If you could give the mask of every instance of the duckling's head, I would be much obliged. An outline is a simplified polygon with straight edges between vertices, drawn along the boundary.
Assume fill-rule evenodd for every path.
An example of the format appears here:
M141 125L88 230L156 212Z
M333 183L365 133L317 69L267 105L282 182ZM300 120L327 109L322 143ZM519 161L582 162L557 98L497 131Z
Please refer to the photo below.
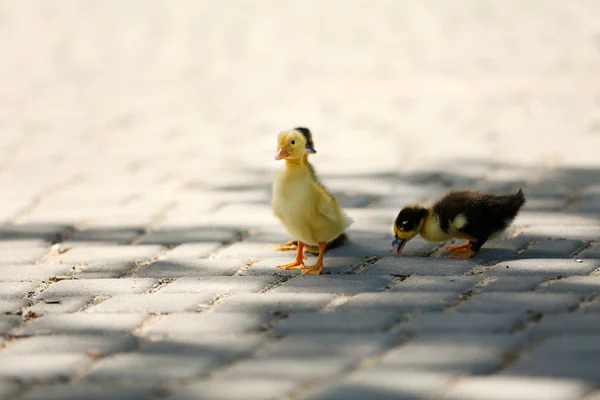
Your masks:
M402 209L395 220L393 225L394 239L390 251L396 250L397 254L399 255L408 241L415 237L421 230L429 212L427 208L421 205L412 205Z
M309 130L305 128L298 128L281 132L278 136L278 150L275 159L278 160L284 159L295 160L303 157L306 152L312 153L316 153L312 140L312 136Z

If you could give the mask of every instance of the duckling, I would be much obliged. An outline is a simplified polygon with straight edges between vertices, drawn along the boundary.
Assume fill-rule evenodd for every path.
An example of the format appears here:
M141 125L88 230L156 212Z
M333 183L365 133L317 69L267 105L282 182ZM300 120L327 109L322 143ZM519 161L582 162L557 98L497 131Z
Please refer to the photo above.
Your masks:
M294 129L278 133L278 149L275 160L285 160L286 164L276 175L273 186L272 208L275 215L283 224L291 235L298 240L296 257L294 261L277 267L285 269L299 268L303 274L320 274L323 268L323 261L324 253L327 243L337 238L351 225L352 221L341 209L335 197L318 181L313 167L307 161L307 146L308 140L301 130ZM318 246L319 252L317 262L312 266L303 266L303 250L305 245Z
M466 243L453 246L446 246L446 249L452 251L448 258L469 258L475 255L487 240L500 234L510 225L526 201L521 189L516 194L499 196L470 190L461 190L449 193L429 208L417 204L406 207L401 210L395 220L393 228L395 238L392 243L390 251L395 250L399 256L406 243L418 234L427 241L444 241L454 238L467 239Z
M307 128L303 127L298 127L294 129L301 133L306 139L305 153L303 157L304 162L315 182L322 186L311 163L308 160L309 154L315 154L317 153L311 131ZM270 244L269 246L274 249L280 251L286 251L297 250L298 246L298 240L291 240L286 243L280 244ZM343 233L333 240L327 243L325 251L337 248L348 242L347 234ZM305 252L313 254L318 254L319 252L318 247L305 245Z

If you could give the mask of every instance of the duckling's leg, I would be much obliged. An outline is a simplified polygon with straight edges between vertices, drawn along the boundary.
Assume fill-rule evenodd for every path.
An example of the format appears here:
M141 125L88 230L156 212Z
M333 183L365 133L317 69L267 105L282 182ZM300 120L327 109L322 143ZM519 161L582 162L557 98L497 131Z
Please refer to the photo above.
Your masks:
M466 249L470 247L471 247L472 243L470 240L465 243L458 245L449 246L445 246L445 249L448 250L452 251L457 250Z
M318 243L319 253L317 261L313 266L308 266L301 268L301 273L304 275L308 274L311 275L319 275L323 269L323 258L325 250L327 244L326 242Z
M292 269L304 267L303 260L304 256L303 255L304 242L298 241L298 245L296 257L294 261L290 263L277 266L276 268L281 269Z
M485 242L488 240L488 237L482 237L484 238L479 238L471 244L469 248L465 248L454 252L449 255L448 258L470 258L477 254L477 253Z

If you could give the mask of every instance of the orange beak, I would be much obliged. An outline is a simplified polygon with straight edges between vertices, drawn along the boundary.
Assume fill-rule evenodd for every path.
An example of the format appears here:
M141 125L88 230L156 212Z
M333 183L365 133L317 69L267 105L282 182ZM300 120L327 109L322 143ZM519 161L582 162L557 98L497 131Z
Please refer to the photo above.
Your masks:
M285 148L280 148L275 156L275 160L280 160L285 158L289 156L289 155Z

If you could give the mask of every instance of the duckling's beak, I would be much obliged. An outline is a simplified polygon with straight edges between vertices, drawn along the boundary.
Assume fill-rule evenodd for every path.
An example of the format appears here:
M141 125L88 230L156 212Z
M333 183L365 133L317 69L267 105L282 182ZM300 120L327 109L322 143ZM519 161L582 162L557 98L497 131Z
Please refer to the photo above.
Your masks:
M394 251L394 249L397 253L397 255L400 255L401 252L408 241L409 240L404 239L401 239L396 237L392 242L391 246L390 251Z
M289 155L286 149L284 148L280 148L275 156L275 160L280 160L285 158L289 156Z

